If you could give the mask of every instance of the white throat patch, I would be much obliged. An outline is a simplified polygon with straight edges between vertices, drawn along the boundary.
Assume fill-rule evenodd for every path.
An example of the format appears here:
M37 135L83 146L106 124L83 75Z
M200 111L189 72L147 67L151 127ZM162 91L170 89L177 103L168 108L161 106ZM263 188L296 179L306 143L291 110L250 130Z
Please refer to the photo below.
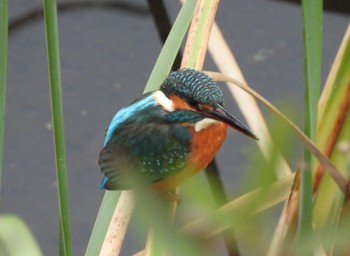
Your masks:
M209 118L205 118L200 121L199 121L194 124L194 128L195 132L198 132L211 126L211 125L219 123L219 121Z
M153 98L157 103L159 105L165 110L169 112L173 112L175 110L173 105L172 101L168 98L166 96L162 91L158 90L159 91L155 91L152 95Z

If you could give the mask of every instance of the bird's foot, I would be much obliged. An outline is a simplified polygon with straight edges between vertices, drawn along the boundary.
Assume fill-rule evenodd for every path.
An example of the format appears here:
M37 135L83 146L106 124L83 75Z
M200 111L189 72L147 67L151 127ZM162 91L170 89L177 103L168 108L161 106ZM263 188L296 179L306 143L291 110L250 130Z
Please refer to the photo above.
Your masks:
M164 192L159 195L164 199L172 202L176 202L177 205L180 205L181 203L181 199L180 195L173 191L166 191L168 192Z

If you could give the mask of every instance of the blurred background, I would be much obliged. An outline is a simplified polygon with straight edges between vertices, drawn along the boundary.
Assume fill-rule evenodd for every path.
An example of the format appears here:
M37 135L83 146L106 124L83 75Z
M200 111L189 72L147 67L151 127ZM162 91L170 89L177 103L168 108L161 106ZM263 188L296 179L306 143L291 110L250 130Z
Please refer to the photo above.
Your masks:
M123 1L98 1L66 0L59 2L59 28L67 161L73 243L75 255L83 255L104 193L98 189L102 177L97 164L98 155L103 143L104 132L115 112L141 95L162 46L155 24L146 1L137 0ZM0 214L11 213L19 215L29 225L45 255L57 255L57 196L48 79L44 24L42 13L42 0L10 0L10 17L7 102L4 154L3 188L1 197ZM298 113L303 108L303 61L301 8L297 1L268 0L222 0L219 5L216 20L232 50L249 84L256 90L287 113L300 126L302 118ZM245 156L255 147L255 142L230 130L226 141L217 156L218 164L231 198L245 192L240 186L245 170L250 167ZM325 1L322 82L324 84L342 38L349 23L349 1ZM172 22L176 17L181 5L177 1L165 0L165 6ZM228 110L241 118L240 113L223 85ZM131 239L123 248L123 254L128 255L135 251L135 244L143 242ZM217 70L208 54L204 70ZM294 159L299 156L298 145L294 143L296 150L289 158Z

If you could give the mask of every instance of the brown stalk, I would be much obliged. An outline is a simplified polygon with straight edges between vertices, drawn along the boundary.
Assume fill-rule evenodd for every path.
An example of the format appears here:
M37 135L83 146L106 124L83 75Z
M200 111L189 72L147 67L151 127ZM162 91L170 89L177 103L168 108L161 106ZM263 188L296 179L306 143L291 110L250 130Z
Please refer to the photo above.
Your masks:
M120 196L116 207L112 216L111 221L106 234L100 253L100 256L119 255L128 226L129 222L131 218L134 207L134 196L132 191L122 191Z
M209 10L210 14L203 28L201 27L199 21L202 14L204 10L203 9L205 5L205 0L198 0L196 8L193 16L186 43L182 61L181 68L185 68L186 67L195 69L202 70L207 50L210 34L214 21L219 2L219 0L214 0L211 5ZM205 35L201 40L198 48L195 42L197 40L196 36L197 32L202 29ZM184 0L180 0L181 4Z

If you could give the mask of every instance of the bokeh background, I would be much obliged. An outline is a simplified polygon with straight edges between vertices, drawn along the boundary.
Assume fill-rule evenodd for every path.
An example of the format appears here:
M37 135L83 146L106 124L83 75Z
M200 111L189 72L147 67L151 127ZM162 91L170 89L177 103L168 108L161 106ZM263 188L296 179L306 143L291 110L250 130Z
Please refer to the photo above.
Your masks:
M102 177L97 164L98 155L103 143L104 132L115 112L141 95L162 46L146 0L98 1L67 0L59 2L59 28L67 160L73 245L75 255L83 255L103 196L103 191L99 191L99 184ZM11 213L19 215L29 225L45 255L57 255L57 192L55 172L44 25L42 14L42 0L10 0L10 17L7 102L4 159L3 188L1 192L0 214ZM250 85L273 103L289 112L293 120L301 125L302 117L298 114L302 108L303 77L302 20L300 4L290 1L268 0L221 0L217 14L216 20L235 55L244 74ZM256 143L230 130L224 145L218 154L217 159L227 190L233 194L238 193L235 189L241 183L244 170L249 167L246 156ZM326 1L324 15L322 84L324 83L344 33L349 23L349 3L339 1ZM176 0L165 0L165 6L173 22L181 6ZM122 253L128 255L135 251L135 244L140 242L136 239L130 238ZM240 118L239 112L225 88L228 109ZM206 70L217 70L208 55L204 66Z

